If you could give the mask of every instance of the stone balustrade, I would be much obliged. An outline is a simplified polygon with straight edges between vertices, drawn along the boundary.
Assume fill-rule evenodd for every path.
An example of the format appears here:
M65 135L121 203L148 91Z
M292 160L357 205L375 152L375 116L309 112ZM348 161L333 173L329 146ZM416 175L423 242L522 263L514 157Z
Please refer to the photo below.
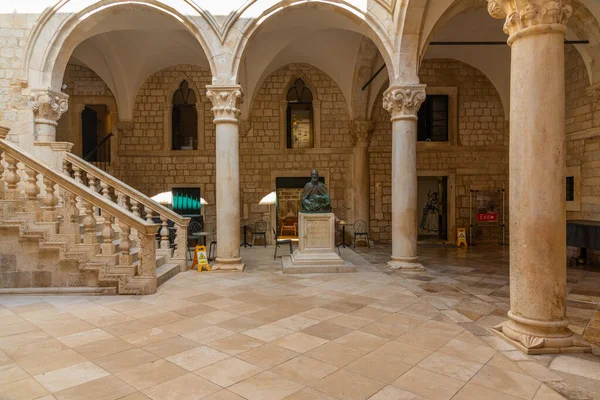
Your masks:
M30 213L34 218L34 223L48 228L45 232L51 236L66 233L74 235L74 245L82 245L95 255L119 255L117 265L108 265L105 270L100 271L98 281L117 281L120 293L143 294L155 293L157 287L156 264L157 242L156 238L157 232L161 230L160 244L169 238L163 236L164 222L160 225L143 218L112 200L105 184L100 184L101 194L94 190L96 176L90 174L83 168L73 172L75 177L67 176L49 167L42 161L26 153L0 136L0 199L4 202L10 202L17 213ZM133 255L133 248L128 233L135 231L137 244L137 261ZM116 235L113 227L114 221L118 221L120 240L114 241ZM185 244L180 249L185 255ZM82 179L87 180L87 186Z
M150 223L154 222L156 217L161 226L158 233L160 245L158 253L169 253L168 256L186 264L186 253L188 226L191 218L184 218L170 209L152 200L147 196L125 184L107 173L71 153L67 153L63 161L63 171L65 175L80 183L86 183L90 189L101 196L107 201L115 204L121 208L131 212L134 216L144 219ZM136 246L140 245L134 228L131 237ZM169 235L169 228L172 224L174 235ZM79 201L77 206L82 209ZM116 227L119 221L117 216Z

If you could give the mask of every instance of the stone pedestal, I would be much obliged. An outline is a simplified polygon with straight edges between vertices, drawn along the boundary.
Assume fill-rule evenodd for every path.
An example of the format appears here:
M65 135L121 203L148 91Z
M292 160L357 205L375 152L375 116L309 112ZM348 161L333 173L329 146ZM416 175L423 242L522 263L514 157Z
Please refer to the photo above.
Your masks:
M323 273L354 272L357 271L352 264L343 260L336 252L335 243L335 215L332 213L299 213L299 232L299 245L292 255L282 257L283 274Z

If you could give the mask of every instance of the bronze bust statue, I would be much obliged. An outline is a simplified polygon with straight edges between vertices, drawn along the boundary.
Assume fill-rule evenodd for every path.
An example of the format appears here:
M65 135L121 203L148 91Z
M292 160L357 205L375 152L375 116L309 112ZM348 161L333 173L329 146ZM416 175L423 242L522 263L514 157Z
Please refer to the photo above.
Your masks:
M331 201L326 186L318 180L319 176L317 170L311 170L311 181L305 185L301 198L302 209L301 212L322 213L331 212Z

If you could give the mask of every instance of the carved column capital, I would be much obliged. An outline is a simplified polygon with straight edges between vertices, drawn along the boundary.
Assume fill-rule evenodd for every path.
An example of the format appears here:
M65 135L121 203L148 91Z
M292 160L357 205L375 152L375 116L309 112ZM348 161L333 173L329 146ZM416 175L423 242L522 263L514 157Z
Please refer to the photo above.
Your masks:
M353 145L363 145L368 146L370 142L372 134L374 130L374 125L373 121L352 121L350 129L351 139Z
M592 99L594 108L596 110L600 110L600 84L596 84L591 86L586 89L587 95Z
M519 32L525 29L540 25L566 25L568 19L572 13L571 0L488 0L488 11L491 16L498 19L506 19L504 26L504 32L510 36ZM509 39L509 45L515 39Z
M224 122L238 122L238 119L241 112L239 106L243 100L243 92L240 85L230 86L226 86L206 85L206 95L211 101L213 105L212 109L215 123Z
M47 89L43 89L41 90L32 90L28 100L29 107L33 110L35 117L35 122L39 124L45 124L55 126L57 126L57 122L61 115L67 111L68 107L68 95L61 92L57 92Z
M419 109L426 97L425 85L417 84L418 85L395 86L388 88L383 95L383 106L391 115L393 120L407 118L416 118Z

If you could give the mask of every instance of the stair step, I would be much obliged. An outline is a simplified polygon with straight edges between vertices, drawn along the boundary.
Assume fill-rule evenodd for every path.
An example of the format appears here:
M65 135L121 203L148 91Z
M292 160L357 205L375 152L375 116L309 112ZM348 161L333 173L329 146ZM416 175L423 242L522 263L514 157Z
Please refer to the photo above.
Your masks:
M180 272L180 265L173 263L168 263L161 266L156 269L157 279L157 286L161 285Z
M158 272L158 268L164 265L165 265L166 261L167 261L165 256L163 255L158 255L155 257L156 263L156 268Z
M101 295L117 295L116 287L47 287L43 288L0 288L0 295L66 295L70 296L77 295L84 295L88 296Z

